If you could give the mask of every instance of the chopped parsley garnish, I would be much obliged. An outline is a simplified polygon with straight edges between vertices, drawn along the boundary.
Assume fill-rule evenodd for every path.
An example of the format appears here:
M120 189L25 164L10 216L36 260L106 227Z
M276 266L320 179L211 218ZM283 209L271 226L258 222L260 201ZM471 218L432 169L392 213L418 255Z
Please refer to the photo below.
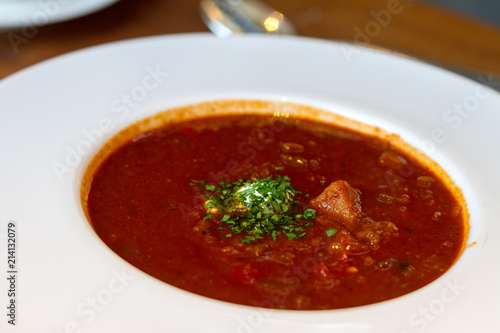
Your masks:
M334 235L338 232L336 229L328 229L330 230L326 230L326 233L328 237L330 237Z
M215 190L215 185L206 185L206 187L204 187L208 190L213 191Z
M205 204L206 214L205 219L214 219L217 214L220 222L225 224L233 234L247 234L242 238L242 242L250 243L258 239L263 239L265 235L270 236L274 241L279 234L286 236L289 240L301 238L308 232L303 228L314 225L309 221L315 218L315 210L309 208L301 210L295 197L303 193L294 189L290 184L290 179L286 176L270 176L263 179L248 180L242 179L227 185L223 180L216 186L203 181L194 181L189 184L193 186L200 185L207 191L203 198L207 200ZM231 237L229 233L225 237Z

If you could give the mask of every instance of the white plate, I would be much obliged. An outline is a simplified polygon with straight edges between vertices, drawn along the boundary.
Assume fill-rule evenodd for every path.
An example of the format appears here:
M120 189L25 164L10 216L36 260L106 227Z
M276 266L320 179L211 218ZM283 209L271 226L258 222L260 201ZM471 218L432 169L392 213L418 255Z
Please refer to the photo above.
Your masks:
M131 40L87 49L49 60L0 81L1 120L0 125L0 202L2 242L0 264L3 277L8 273L5 245L9 220L17 223L17 326L8 325L4 305L0 327L15 332L369 332L500 332L500 310L500 226L498 222L500 146L500 96L490 89L448 72L396 55L340 43L291 37L245 36L227 39L195 34ZM167 108L218 98L255 98L303 103L331 111L399 133L407 141L431 156L446 169L465 193L471 215L470 243L476 242L444 276L416 292L390 301L354 309L308 312L271 311L218 302L184 292L154 279L131 266L114 254L96 237L82 214L78 192L82 174L91 157L107 139L132 122ZM0 304L10 301L7 280L0 280Z
M118 1L119 0L0 0L0 29L17 28L26 28L28 35L33 27L39 27L50 23L54 23L72 19L92 13L102 9Z

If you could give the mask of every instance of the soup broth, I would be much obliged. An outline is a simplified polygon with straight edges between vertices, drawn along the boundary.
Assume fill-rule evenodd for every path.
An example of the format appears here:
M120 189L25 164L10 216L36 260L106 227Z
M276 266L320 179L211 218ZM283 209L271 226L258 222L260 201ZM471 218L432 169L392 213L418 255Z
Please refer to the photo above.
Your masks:
M325 122L320 111L308 112L311 108L295 106L305 112L284 112L265 103L267 112L252 112L252 102L245 102L245 112L217 112L218 106L227 109L227 104L208 104L210 112L197 116L180 116L174 120L143 122L120 134L105 147L92 163L84 179L82 199L88 218L97 235L118 255L139 269L169 284L193 293L228 302L253 306L295 310L313 310L347 308L379 302L407 294L435 280L450 268L462 251L467 233L467 211L460 191L437 165L392 135L375 128ZM255 102L256 110L263 106Z

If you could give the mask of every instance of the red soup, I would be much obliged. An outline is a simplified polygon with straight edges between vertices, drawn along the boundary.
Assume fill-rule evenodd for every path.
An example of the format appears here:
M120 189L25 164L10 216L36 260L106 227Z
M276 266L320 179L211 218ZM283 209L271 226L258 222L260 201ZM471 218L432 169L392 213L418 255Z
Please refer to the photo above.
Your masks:
M307 310L346 308L379 302L409 293L435 280L450 268L462 251L467 231L467 211L460 192L440 168L393 136L379 135L382 131L375 129L370 135L292 113L248 113L242 114L209 115L181 118L143 130L144 124L126 133L127 139L108 144L103 158L96 158L87 172L82 191L85 210L96 233L114 252L139 269L171 285L201 295L233 303L282 309Z

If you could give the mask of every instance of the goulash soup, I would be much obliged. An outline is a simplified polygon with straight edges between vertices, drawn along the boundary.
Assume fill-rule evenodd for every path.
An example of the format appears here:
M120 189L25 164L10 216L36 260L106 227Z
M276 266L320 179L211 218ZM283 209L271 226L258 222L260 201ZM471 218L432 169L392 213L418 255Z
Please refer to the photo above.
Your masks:
M461 192L438 165L405 143L396 135L323 111L295 104L252 101L217 101L170 110L135 124L120 133L101 150L87 169L82 186L82 203L93 229L107 246L132 265L156 278L181 289L218 300L253 306L294 310L313 310L355 307L391 299L411 292L433 281L449 269L462 252L468 230L468 214Z

